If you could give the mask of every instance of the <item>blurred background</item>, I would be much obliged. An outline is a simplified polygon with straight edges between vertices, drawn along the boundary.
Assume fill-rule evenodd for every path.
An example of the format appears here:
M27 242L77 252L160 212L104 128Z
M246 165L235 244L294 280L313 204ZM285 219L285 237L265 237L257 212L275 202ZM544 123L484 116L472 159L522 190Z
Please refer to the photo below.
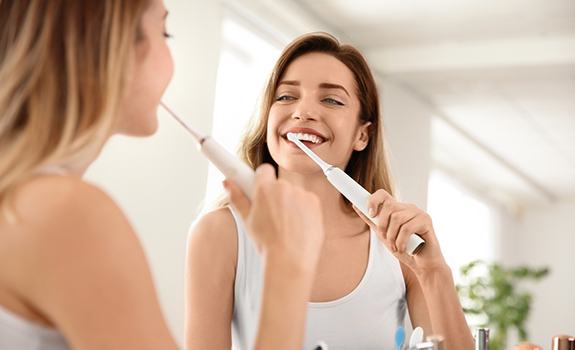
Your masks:
M431 1L319 0L164 0L169 12L168 30L174 37L170 42L176 65L175 75L164 101L201 131L211 134L233 152L251 116L255 113L264 84L282 48L299 34L319 30L329 32L364 52L377 79L393 173L403 201L413 202L430 212L445 255L458 283L466 281L459 268L477 258L507 266L549 267L549 275L538 281L519 282L518 291L532 293L531 311L525 323L530 340L549 348L551 336L561 333L575 334L575 79L575 0L435 0ZM140 235L150 261L164 311L175 337L182 343L184 330L184 266L187 231L204 206L221 192L221 175L199 154L192 139L160 109L160 131L149 139L114 138L87 174L88 179L104 187L125 210ZM511 329L508 348L518 340L518 332ZM470 316L470 322L482 322L482 316Z

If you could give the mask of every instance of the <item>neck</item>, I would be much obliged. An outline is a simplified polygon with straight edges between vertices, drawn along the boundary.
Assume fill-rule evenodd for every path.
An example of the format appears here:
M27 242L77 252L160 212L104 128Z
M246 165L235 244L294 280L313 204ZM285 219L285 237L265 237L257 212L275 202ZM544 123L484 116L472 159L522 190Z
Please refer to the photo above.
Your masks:
M50 169L59 170L67 174L79 177L83 177L87 170L100 154L104 145L96 146L88 151L82 153L82 157L76 156L63 157L56 160L48 161L46 166L41 167L45 169Z
M326 239L335 238L339 238L365 231L365 224L349 206L345 203L344 198L327 179L321 170L311 173L304 174L290 171L280 168L278 174L280 178L300 187L315 194L320 200L326 235Z

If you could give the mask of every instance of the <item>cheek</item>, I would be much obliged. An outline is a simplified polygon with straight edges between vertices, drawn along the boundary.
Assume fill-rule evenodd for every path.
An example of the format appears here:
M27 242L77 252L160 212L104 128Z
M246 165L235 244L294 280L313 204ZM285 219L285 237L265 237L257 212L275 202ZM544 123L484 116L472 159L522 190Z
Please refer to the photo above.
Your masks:
M278 116L277 111L272 108L269 113L268 118L266 130L267 131L266 136L266 140L268 148L272 158L276 159L279 151L280 144L279 129L281 125L281 121Z
M267 126L267 141L268 143L272 142L273 143L275 139L277 139L279 131L278 129L280 126L280 120L277 111L277 109L272 107L268 115Z
M160 71L163 67L162 76L162 94L173 77L174 71L174 61L170 50L164 42L163 46L163 50L161 52L161 57L159 58L159 62L160 66L158 68Z
M171 79L173 75L174 67L174 63L170 51L164 43L161 43L152 50L149 53L142 65L141 64L140 75L136 79L141 78L139 83L140 89L147 97L157 101L159 101Z
M157 128L157 108L164 92L173 74L173 61L169 50L165 44L152 43L147 49L146 52L140 60L136 62L131 75L131 79L127 82L126 89L126 93L122 102L120 123L118 132L133 135L149 135L155 132Z

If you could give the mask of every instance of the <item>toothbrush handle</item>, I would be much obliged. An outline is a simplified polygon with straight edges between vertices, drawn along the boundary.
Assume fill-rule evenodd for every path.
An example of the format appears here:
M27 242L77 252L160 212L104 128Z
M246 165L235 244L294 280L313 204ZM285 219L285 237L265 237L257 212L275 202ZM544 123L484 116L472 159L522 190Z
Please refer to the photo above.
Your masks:
M368 214L367 206L370 193L366 190L342 170L334 166L328 169L325 173L328 180L339 192L353 204L367 217L374 223L376 223L374 218L370 217ZM423 248L425 241L420 236L415 233L413 233L410 237L407 244L406 251L411 255L415 255Z
M251 199L254 187L255 175L255 171L245 163L229 152L219 144L212 137L206 137L201 145L201 151L224 175L228 179L233 181L238 184L245 194Z

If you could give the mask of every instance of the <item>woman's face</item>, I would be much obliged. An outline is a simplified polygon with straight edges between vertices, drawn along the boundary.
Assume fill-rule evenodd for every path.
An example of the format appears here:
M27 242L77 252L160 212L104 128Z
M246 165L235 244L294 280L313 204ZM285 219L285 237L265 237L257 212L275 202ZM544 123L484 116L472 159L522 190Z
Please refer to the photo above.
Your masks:
M144 136L152 134L156 131L158 126L157 115L157 109L163 95L173 75L174 66L170 50L166 41L169 35L166 31L166 21L167 13L162 0L151 0L150 6L143 15L141 27L145 38L136 44L135 59L130 71L125 94L120 107L120 120L117 132L137 136Z
M368 142L368 123L362 124L359 119L360 103L356 93L356 85L353 73L340 61L331 55L323 53L308 53L294 60L288 67L278 83L273 104L270 109L267 127L267 143L271 155L282 170L301 173L313 173L321 170L296 145L286 139L287 132L295 132L303 142L325 161L344 169L354 150L359 151L364 149Z

